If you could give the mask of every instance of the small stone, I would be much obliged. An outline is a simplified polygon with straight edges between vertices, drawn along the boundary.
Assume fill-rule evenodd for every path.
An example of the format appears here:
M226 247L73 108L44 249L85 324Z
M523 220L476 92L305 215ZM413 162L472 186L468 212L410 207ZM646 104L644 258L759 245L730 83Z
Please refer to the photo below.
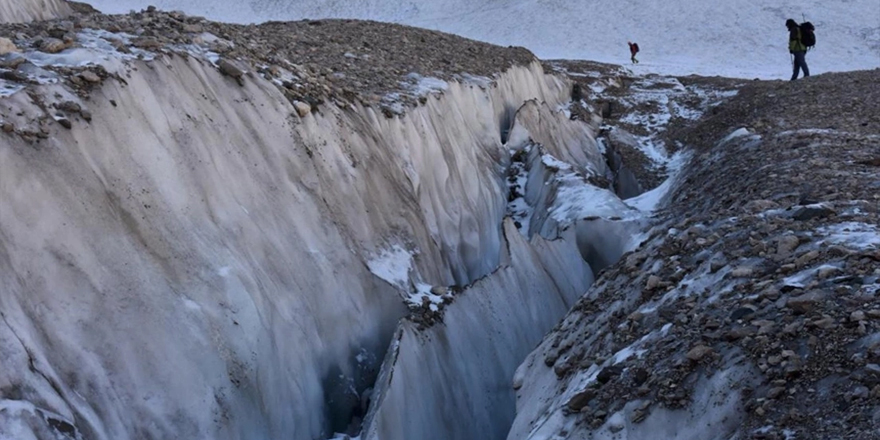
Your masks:
M818 279L822 280L827 279L836 274L840 272L840 269L832 266L822 266L817 271L817 275Z
M787 365L785 366L784 371L786 377L796 377L800 376L802 369L802 363L798 357L789 361Z
M42 41L38 49L42 52L53 54L60 52L70 47L73 43L68 43L56 38L47 38Z
M221 72L226 75L231 77L237 79L241 78L245 73L244 69L241 68L233 62L225 58L221 58L218 62L218 66Z
M748 277L752 276L754 272L753 268L749 267L737 267L731 271L731 276L738 278Z
M796 270L797 266L795 264L791 263L787 263L785 264L784 264L779 267L779 271L782 273L789 273L795 270Z
M163 44L158 39L150 37L136 38L132 43L133 46L146 50L157 50L163 47Z
M792 216L793 219L799 221L804 221L819 218L823 218L836 213L830 209L823 206L806 206L798 209L795 212Z
M8 70L0 72L0 78L8 81L19 82L26 82L28 79L27 75L24 74L20 71L17 70L13 71Z
M703 345L698 345L691 349L686 355L687 359L691 361L696 363L698 362L708 355L712 354L714 350L710 347Z
M602 369L597 375L596 379L599 383L604 384L608 382L615 377L619 376L622 371L623 367L621 366L609 366Z
M15 69L27 61L26 57L18 53L11 53L4 55L0 55L0 68L11 69Z
M770 399L775 399L782 395L785 391L785 387L774 387L768 391L767 397Z
M780 364L782 361L782 357L780 356L772 356L768 357L767 362L771 365L775 366Z
M814 250L806 253L799 257L795 261L795 266L802 267L819 257L820 253Z
M823 329L828 329L836 327L836 324L834 319L830 317L826 317L818 320L813 321L812 324L818 328Z
M874 309L875 310L870 310L867 312L866 313L867 316L876 319L880 319L880 310Z
M79 74L79 77L86 81L90 83L99 83L101 82L101 78L94 72L90 70L85 70Z
M15 128L14 124L9 122L3 122L2 124L2 128L3 132L7 133L11 133L14 132Z
M809 313L817 304L825 299L828 294L822 291L811 291L802 295L788 299L786 306L794 311L798 313Z
M784 334L794 334L798 332L801 327L802 323L801 321L796 321L791 323L784 326L783 331Z
M649 373L646 369L642 368L636 368L633 372L633 382L636 386L640 386L647 381L649 377Z
M646 283L645 287L648 291L653 290L660 284L661 280L661 279L655 275L650 275L647 280Z
M311 106L307 103L300 101L293 101L293 105L297 113L301 118L307 116L311 111Z
M879 378L880 378L880 365L873 363L865 365L865 371L870 374Z
M65 128L67 129L71 129L72 128L72 124L70 120L66 118L59 118L58 117L57 122Z
M19 49L15 45L10 39L4 37L0 37L0 55L4 55L15 52L19 52Z
M594 398L596 394L595 390L591 388L588 388L575 394L570 398L567 404L568 409L574 412L579 412L582 408L586 407L590 400Z
M185 24L182 29L184 32L189 33L194 33L198 34L203 32L204 29L202 25L196 24Z
M850 316L850 320L856 322L860 321L864 321L866 318L866 313L862 311L859 310L852 312Z
M880 399L880 385L876 385L872 390L871 393L871 397L875 399Z
M774 287L768 287L768 288L761 292L761 297L769 300L774 301L779 298L780 293L778 289Z
M131 53L131 49L129 47L124 41L117 39L113 39L109 40L110 44L119 52L128 54Z
M757 333L757 329L752 326L744 326L729 331L724 335L724 339L728 341L735 341L743 338L755 335Z
M90 111L86 110L81 110L80 114L82 118L86 121L91 122L92 118L92 114Z
M730 316L730 320L736 321L754 313L755 309L752 307L740 307L733 311Z
M763 408L764 407L757 407L755 410L755 414L759 416L764 416L766 412Z
M793 235L787 235L779 239L777 245L777 253L781 256L786 256L791 254L799 245L799 240L797 236Z
M73 101L66 101L56 104L56 108L63 111L71 113L79 113L81 110L81 106L77 103Z
M753 214L758 213L772 209L779 208L779 204L773 201L769 200L752 200L744 205L743 208L746 211Z

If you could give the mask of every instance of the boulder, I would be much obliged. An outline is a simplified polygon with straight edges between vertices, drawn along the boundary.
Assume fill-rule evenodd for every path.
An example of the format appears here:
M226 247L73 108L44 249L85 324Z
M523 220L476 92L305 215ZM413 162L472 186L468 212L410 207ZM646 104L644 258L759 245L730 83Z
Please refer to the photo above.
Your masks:
M43 40L40 44L39 49L42 52L53 54L58 53L68 48L72 45L72 42L66 42L56 38L48 38Z
M218 67L222 73L226 75L236 79L240 79L245 74L245 70L240 67L234 62L224 58L221 58L218 62Z
M311 106L307 103L300 101L292 101L297 113L300 117L304 117L311 112Z
M13 42L9 38L0 37L0 55L4 55L15 52L19 51Z

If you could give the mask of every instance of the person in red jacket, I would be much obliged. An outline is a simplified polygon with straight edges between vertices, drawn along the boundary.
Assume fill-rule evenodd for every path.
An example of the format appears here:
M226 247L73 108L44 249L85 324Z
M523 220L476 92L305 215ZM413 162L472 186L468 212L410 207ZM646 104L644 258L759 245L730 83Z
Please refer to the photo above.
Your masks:
M638 60L636 59L636 55L639 51L639 47L637 43L629 42L628 43L631 54L631 60L633 64L637 64Z

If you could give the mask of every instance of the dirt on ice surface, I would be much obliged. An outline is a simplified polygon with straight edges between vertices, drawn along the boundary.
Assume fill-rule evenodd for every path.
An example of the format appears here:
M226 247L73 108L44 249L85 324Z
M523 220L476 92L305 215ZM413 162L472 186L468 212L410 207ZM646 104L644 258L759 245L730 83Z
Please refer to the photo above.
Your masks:
M695 151L671 189L669 202L655 213L657 224L641 246L599 276L596 283L518 371L514 384L519 388L518 417L509 438L610 439L688 438L713 439L869 439L880 435L880 189L880 70L814 76L795 82L750 82L691 127L677 127L674 137Z
M212 22L178 12L165 12L152 9L123 15L103 15L80 3L76 13L64 19L23 24L0 24L0 37L6 38L24 54L3 54L0 65L4 70L2 87L10 91L18 84L56 79L56 74L73 82L73 86L84 87L96 81L84 80L83 71L91 71L102 79L117 72L107 73L106 66L85 66L85 60L59 56L43 56L36 60L28 54L57 54L69 49L95 52L103 50L105 58L152 59L158 54L195 55L208 59L228 75L242 81L253 75L260 75L276 83L290 100L298 103L297 108L307 112L326 102L344 106L355 102L381 107L387 114L402 113L406 106L423 102L429 95L446 90L451 80L487 87L496 74L511 66L529 64L535 56L523 48L505 48L434 31L385 23L349 20L322 20L290 22L270 22L258 25L238 25ZM48 71L40 79L31 73L37 67Z

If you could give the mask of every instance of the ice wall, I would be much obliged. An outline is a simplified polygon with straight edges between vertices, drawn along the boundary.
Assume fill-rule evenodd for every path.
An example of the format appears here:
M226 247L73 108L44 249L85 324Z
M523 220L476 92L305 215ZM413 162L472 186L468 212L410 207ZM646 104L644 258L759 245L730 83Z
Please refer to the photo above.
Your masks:
M70 8L66 2L62 0L0 0L0 23L16 23L59 18L67 15L71 12Z
M373 109L324 107L301 120L273 84L249 76L243 87L197 58L161 57L124 72L126 83L108 79L81 104L92 113L91 123L75 118L70 131L52 123L47 139L32 145L10 134L0 139L0 283L1 435L44 439L48 434L95 439L154 438L278 438L311 439L328 434L375 375L398 318L404 314L401 298L409 292L374 276L367 264L389 249L401 248L413 255L410 277L432 285L466 285L500 269L504 244L501 226L506 190L501 173L508 159L499 139L509 116L526 100L535 98L554 107L567 98L567 84L542 72L538 64L509 70L489 88L452 83L446 93L404 116L388 119ZM56 97L77 99L57 85L33 86L43 103L22 92L5 99L4 119L21 128L40 116ZM513 298L532 293L511 274L499 281ZM563 309L563 300L532 309L544 322ZM457 320L479 319L465 311ZM561 278L543 276L541 286Z
M465 439L500 439L505 437L515 414L515 398L511 384L514 370L546 332L587 288L593 280L592 272L579 256L573 235L550 242L536 236L529 245L509 219L505 223L506 250L502 265L497 271L471 285L448 307L442 323L422 331L412 322L405 322L394 341L394 351L387 361L377 386L378 394L363 437L368 440L411 439L434 440Z

